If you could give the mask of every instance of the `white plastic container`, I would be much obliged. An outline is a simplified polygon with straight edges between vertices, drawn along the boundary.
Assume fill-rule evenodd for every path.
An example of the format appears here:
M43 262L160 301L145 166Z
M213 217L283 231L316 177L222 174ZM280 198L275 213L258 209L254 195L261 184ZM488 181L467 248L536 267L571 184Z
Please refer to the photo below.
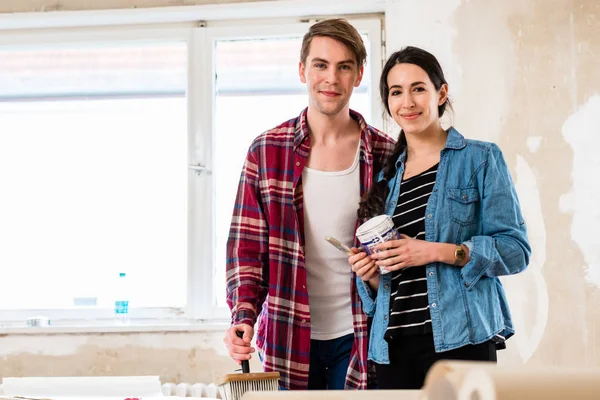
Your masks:
M381 243L391 240L400 239L400 235L394 227L393 219L387 215L380 215L370 219L358 227L356 234L357 239L360 241L362 247L368 255L378 251L373 249L373 247ZM390 272L380 267L380 273L385 274Z

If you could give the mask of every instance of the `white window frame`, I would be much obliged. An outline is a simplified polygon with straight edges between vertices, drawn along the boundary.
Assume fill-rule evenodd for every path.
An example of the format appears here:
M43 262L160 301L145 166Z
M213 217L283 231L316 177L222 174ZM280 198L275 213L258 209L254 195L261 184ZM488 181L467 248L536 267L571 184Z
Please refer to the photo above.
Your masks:
M136 42L188 41L188 162L190 169L188 176L188 197L189 201L187 303L186 308L141 308L131 310L131 327L121 327L120 330L132 330L141 325L180 322L184 324L211 321L226 321L230 318L228 308L214 306L215 292L214 284L215 252L214 188L211 170L213 165L215 100L214 76L214 41L224 39L272 36L276 37L303 35L314 19L299 18L273 19L261 21L253 20L247 24L231 21L211 21L208 28L205 22L189 21L190 15L194 16L203 9L208 20L226 15L222 7L208 6L193 6L195 13L190 13L190 7L176 7L178 18L165 16L169 12L161 13L164 23L144 26L143 21L157 21L155 11L148 11L146 20L137 15L127 27L119 26L42 29L31 31L8 31L0 28L0 48L37 48L49 45L57 46L81 43L118 41ZM376 91L382 64L382 42L381 37L383 16L355 19L345 13L358 9L362 12L382 12L379 2L353 1L339 1L325 7L317 3L300 6L301 0L276 2L288 4L288 8L273 12L273 3L265 4L249 3L244 6L238 4L228 5L232 19L250 17L254 14L272 17L288 13L313 15L317 14L344 15L363 33L368 33L371 43L371 86L372 125L382 126L381 109ZM28 316L43 315L49 317L54 324L85 326L112 325L113 309L90 309L62 310L0 310L0 325L7 326L23 325ZM33 24L39 28L45 27L80 26L73 23L73 17L57 24L63 12L54 14ZM15 28L22 16L16 14L12 20L0 14L0 26ZM101 18L80 18L81 25L91 25L100 22ZM22 28L32 24L31 17L20 21ZM90 16L96 12L65 13ZM329 13L310 12L328 7ZM125 22L121 14L117 21ZM174 23L170 18L185 22ZM6 26L5 21L14 21Z
M118 42L137 43L154 43L178 41L189 44L191 39L192 25L189 23L171 26L99 29L71 29L63 31L43 32L29 32L18 34L12 33L8 35L0 31L0 49L25 49L46 48L50 46L57 48L86 43L114 43ZM23 325L28 317L41 316L48 317L52 323L91 324L102 320L109 324L113 323L113 310L109 308L80 308L76 309L38 309L0 310L0 323L9 326ZM186 310L168 307L157 307L153 308L135 308L131 310L131 318L135 321L160 320L168 320L179 319Z

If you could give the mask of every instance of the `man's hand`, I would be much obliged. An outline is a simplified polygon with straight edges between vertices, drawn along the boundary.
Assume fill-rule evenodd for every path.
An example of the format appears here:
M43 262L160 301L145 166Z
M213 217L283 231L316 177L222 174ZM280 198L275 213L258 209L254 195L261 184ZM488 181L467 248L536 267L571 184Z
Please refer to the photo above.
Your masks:
M224 342L228 349L230 357L240 365L242 360L251 360L251 353L255 352L255 349L250 345L253 337L254 331L252 326L245 324L231 326L227 331L224 340ZM237 335L237 331L243 332L243 336L241 339Z

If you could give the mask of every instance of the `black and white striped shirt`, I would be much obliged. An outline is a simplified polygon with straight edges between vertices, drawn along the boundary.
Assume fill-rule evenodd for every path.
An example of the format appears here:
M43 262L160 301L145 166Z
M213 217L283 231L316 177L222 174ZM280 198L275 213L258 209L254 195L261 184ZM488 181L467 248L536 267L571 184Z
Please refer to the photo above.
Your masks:
M427 282L425 268L421 267L414 267L392 272L390 307L390 315L388 327L384 336L385 340L392 340L396 337L432 333L431 320L429 309ZM417 239L425 240L425 210L436 179L438 163L427 170L413 177L402 181L400 193L395 211L392 218L396 229L401 233ZM490 339L495 343L498 350L506 348L505 339L500 334Z
M390 307L390 315L388 327L384 336L386 340L390 340L397 336L401 336L432 333L428 298L427 281L424 267L414 267L392 272ZM400 193L392 219L399 233L418 239L425 240L425 210L436 179L438 164L413 177L402 181Z

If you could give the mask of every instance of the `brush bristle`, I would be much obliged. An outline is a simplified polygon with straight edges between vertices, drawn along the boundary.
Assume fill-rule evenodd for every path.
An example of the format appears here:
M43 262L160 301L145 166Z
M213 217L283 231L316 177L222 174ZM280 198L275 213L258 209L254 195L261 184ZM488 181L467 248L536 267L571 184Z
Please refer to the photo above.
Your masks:
M262 380L244 380L228 381L218 387L223 400L240 400L245 393L249 391L279 391L278 379L266 379Z

